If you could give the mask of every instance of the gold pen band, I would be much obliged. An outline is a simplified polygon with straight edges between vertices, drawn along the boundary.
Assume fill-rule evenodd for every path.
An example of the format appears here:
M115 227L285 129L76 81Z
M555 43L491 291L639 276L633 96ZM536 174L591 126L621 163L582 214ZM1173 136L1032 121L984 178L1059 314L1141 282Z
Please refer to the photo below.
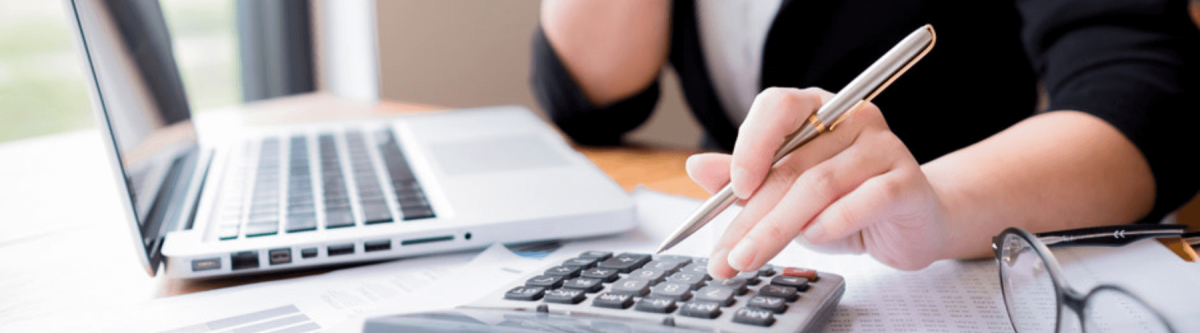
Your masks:
M817 117L816 112L808 117L808 122L814 125L815 128L818 133L825 132L830 129Z

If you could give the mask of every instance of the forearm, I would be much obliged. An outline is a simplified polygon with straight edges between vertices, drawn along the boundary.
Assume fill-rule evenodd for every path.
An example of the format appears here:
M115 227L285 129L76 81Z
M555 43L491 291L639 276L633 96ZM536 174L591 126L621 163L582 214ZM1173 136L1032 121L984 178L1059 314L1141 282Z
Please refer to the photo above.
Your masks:
M545 35L564 64L592 103L599 105L605 105L629 96L645 88L655 79L666 61L668 50L670 0L547 0L542 3L541 22Z
M1102 120L1082 112L1058 111L1031 117L983 141L924 164L922 170L939 195L949 215L946 220L949 238L942 252L943 258L972 258L990 256L989 238L1007 227L1014 226L1037 232L1133 222L1150 211L1154 202L1155 184L1149 166L1140 152L1124 135Z

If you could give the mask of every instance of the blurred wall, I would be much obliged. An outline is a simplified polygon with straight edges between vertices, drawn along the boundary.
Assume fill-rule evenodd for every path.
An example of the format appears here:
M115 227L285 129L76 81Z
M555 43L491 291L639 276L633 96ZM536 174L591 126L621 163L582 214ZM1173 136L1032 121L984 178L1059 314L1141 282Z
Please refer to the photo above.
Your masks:
M381 79L381 98L392 100L451 107L467 107L506 104L524 105L540 113L529 88L531 35L538 23L540 2L531 0L490 1L486 0L376 0ZM627 137L629 141L676 148L695 148L701 136L701 130L684 105L674 75L668 71L663 77L663 95L653 117L645 124Z

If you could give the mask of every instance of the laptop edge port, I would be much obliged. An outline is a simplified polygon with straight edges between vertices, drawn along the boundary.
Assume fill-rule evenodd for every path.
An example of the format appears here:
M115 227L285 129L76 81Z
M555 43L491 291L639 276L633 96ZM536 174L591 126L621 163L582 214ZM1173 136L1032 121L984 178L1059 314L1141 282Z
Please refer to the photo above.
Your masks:
M318 250L317 248L309 247L311 248L307 248L301 249L301 257L307 259L316 257L318 254Z
M391 249L391 243L390 239L384 239L378 240L368 241L364 243L364 252L386 251Z
M446 241L450 241L454 239L452 235L446 235L444 236L428 237L424 238L403 240L401 243L402 246L430 243Z
M269 257L270 265L274 265L285 264L291 263L292 259L290 253L291 248L280 248L278 249L273 249L269 251Z
M197 259L192 261L192 271L195 272L220 269L221 267L220 262L220 258L207 258L205 259Z
M258 255L258 251L243 251L230 254L231 262L231 270L239 270L255 268L259 267Z
M329 245L327 248L327 255L331 257L340 255L353 254L354 252L354 243L346 243L344 244L339 244Z

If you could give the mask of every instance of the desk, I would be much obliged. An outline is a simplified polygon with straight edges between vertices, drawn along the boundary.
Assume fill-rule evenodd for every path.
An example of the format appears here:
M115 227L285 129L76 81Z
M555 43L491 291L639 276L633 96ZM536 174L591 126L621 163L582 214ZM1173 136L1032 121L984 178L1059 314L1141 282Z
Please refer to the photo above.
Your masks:
M0 222L6 227L0 234L0 332L5 323L24 321L43 322L102 306L115 307L141 303L148 299L270 280L275 280L324 272L320 270L255 277L204 281L188 281L147 277L136 260L99 133L93 130L19 141L0 145ZM246 124L311 121L331 119L397 115L415 112L436 112L434 107L391 102L353 103L319 93L210 111L198 117L231 120ZM706 198L708 194L687 178L683 163L692 151L677 151L640 147L619 148L579 148L582 152L627 190L639 185L659 191L697 198Z

